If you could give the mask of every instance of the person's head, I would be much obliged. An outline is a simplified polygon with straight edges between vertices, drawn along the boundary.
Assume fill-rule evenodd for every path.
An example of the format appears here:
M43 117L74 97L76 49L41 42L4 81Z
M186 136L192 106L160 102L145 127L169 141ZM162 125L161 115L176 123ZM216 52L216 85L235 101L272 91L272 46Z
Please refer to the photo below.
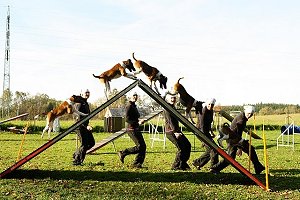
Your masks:
M206 106L208 110L212 110L215 104L216 100L215 98L211 98L206 101Z
M169 104L175 105L176 103L176 96L171 96L169 102L171 103Z
M132 102L136 102L138 99L138 94L136 92L132 95L131 100Z
M253 115L255 111L255 107L251 105L247 105L245 106L244 107L244 112L247 119L251 118Z
M88 99L90 96L90 92L87 88L83 95L83 99L84 98Z

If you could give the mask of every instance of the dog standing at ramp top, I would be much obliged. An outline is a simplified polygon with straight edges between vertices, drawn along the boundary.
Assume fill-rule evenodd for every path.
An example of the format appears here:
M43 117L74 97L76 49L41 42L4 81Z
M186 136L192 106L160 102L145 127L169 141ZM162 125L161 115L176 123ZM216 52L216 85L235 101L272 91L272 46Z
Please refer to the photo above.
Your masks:
M126 69L127 69L131 72L136 70L133 65L133 64L129 58L128 60L117 63L115 66L108 70L102 73L101 75L97 76L93 74L94 77L99 79L100 83L105 85L105 89L104 92L107 99L108 99L110 94L111 94L110 83L110 82L112 79L116 79L122 76L129 77L127 78L135 79L135 78L132 74L126 73Z
M158 80L160 84L160 88L163 89L167 89L167 80L168 78L161 73L158 69L149 65L143 61L139 60L138 60L134 57L134 53L132 53L132 56L135 61L134 66L138 69L136 70L138 71L133 74L136 75L142 72L149 78L150 82L150 86L152 89L152 84L154 84L154 87L157 93L160 95L160 94L157 87L155 82Z

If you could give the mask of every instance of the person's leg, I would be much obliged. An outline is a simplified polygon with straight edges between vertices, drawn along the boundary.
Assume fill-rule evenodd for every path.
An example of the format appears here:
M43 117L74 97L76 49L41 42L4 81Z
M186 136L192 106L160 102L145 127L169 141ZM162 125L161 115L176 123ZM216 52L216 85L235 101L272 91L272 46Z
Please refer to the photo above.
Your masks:
M227 167L230 163L227 160L223 159L216 164L211 167L211 172L216 173L220 172L222 170ZM236 157L237 148L235 145L234 147L229 145L228 148L227 152L234 160Z
M135 132L136 137L138 141L137 148L138 146L138 152L135 159L133 163L133 166L137 167L141 167L145 159L146 153L146 144L142 134L139 130L138 132Z
M210 158L211 149L208 145L204 144L205 152L198 158L193 161L193 165L199 170L201 170L199 169L205 165L205 164L209 162Z
M219 161L219 157L217 151L215 149L211 149L210 154L210 162L211 166L212 166L218 163Z
M83 128L81 127L80 126L79 130L76 131L79 138L81 144L79 148L77 149L73 155L73 160L74 158L73 163L75 165L81 165L82 161L83 162L85 155L83 156L84 149L86 144L86 140L85 136L87 136L83 133L85 133Z
M179 149L180 147L181 153L180 158L181 162L180 169L185 170L190 169L189 165L187 163L188 159L189 161L191 150L191 145L189 141L184 134L181 134L178 139Z
M172 169L177 170L175 169L179 169L180 165L180 163L181 159L180 161L181 150L180 150L178 142L174 134L172 133L167 133L166 136L174 145L177 149L176 155L174 161L172 165Z
M252 162L253 163L256 174L260 174L265 168L259 161L257 154L254 147L251 144L251 150L250 150L251 152L250 159ZM249 157L249 145L250 145L248 141L249 140L244 140L241 145L243 151L248 154Z
M126 148L125 150L119 152L119 156L122 163L124 163L124 157L130 154L137 154L136 158L133 164L134 165L139 165L143 164L145 157L146 150L146 146L142 133L139 131L131 131L129 132L128 133L129 137L132 139L136 146L130 148Z
M86 149L86 151L90 149L95 145L95 141L94 137L92 133L92 131L88 130L86 130L86 137L87 143L85 151Z

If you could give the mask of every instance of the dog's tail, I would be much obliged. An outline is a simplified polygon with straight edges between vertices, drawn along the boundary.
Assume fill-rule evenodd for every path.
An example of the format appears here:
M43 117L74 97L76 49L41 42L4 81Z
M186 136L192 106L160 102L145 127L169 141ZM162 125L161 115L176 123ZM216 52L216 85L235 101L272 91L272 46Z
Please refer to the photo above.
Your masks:
M34 120L36 120L42 115L43 116L47 115L48 112L44 112L39 114L38 114L34 116Z
M93 74L94 77L99 79L102 78L104 77L98 76L97 76Z
M134 53L133 51L132 56L135 61L136 61L138 60L134 57Z
M177 83L179 84L179 81L185 77L182 77L178 79Z

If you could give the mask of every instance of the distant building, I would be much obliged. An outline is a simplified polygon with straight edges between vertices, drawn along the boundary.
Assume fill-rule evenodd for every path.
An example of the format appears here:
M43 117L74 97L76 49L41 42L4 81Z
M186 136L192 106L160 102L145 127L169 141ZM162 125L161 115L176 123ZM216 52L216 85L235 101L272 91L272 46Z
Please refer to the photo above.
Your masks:
M116 132L120 130L125 127L125 108L107 108L104 118L104 131L109 132Z

